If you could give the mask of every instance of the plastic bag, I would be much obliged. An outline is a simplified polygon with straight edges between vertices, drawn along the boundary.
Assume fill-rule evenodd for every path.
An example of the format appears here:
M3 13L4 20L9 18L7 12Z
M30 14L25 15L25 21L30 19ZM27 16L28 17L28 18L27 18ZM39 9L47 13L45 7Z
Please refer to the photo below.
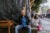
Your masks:
M42 26L40 25L37 26L37 31L41 31L42 30Z

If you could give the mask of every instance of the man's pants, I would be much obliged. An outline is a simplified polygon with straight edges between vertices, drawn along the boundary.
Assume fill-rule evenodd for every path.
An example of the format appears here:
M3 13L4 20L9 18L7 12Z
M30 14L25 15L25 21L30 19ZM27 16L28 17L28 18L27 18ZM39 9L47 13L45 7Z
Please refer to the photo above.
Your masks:
M23 26L22 25L19 25L15 26L15 33L18 33L19 29L23 28ZM28 28L28 33L32 33L31 32L30 26L26 26L24 27Z

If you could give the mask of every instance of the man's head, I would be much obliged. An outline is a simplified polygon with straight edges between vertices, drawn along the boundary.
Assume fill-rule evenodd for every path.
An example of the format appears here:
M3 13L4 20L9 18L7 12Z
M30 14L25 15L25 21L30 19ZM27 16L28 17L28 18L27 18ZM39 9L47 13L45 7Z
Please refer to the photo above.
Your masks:
M21 11L21 15L24 16L26 15L25 7L23 7L23 9Z

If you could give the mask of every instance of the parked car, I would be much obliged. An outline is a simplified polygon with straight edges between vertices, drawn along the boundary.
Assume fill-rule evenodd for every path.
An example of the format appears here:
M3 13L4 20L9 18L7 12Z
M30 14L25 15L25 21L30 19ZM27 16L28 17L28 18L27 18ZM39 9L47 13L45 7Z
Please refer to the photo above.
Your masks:
M46 14L46 17L49 18L50 18L50 14Z

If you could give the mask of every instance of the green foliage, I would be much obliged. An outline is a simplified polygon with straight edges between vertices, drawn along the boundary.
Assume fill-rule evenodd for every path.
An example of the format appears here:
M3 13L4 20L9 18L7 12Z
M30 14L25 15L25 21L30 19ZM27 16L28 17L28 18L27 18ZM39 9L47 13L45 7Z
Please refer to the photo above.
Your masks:
M36 11L37 12L39 8L39 6L42 2L42 0L35 0L34 3L31 8L33 10L31 11Z

